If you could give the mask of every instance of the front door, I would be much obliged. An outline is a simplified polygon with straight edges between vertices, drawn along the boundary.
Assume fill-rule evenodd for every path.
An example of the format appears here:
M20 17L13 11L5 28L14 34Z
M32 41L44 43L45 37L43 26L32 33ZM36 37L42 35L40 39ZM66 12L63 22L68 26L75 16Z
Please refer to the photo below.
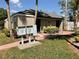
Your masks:
M38 19L36 21L37 28L37 32L40 32L40 27L41 21L42 20Z
M56 23L56 27L59 27L61 22L59 21L61 20L57 20Z

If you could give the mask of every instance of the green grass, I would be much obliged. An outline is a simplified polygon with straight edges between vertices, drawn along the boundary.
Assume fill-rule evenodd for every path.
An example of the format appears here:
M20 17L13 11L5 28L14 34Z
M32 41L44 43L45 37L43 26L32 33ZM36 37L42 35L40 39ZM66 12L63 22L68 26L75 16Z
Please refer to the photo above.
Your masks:
M19 50L16 46L16 48L13 48L3 52L4 53L0 53L0 59L79 59L79 56L70 49L66 41L64 40L44 40L46 41L42 41L42 45L37 46L23 50Z
M7 37L4 33L0 33L0 45L6 44L9 43L16 41L17 40L10 39L10 37Z

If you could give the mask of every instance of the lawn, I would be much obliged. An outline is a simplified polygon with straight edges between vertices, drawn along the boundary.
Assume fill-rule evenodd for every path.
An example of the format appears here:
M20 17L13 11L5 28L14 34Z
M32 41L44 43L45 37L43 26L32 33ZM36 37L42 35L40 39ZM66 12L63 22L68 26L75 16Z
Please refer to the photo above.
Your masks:
M69 47L67 42L64 40L44 40L43 42L42 40L42 45L37 46L30 48L22 50L20 50L16 47L5 51L1 53L0 54L0 59L79 59L79 55L78 55L72 51Z
M11 39L11 38L6 36L5 34L0 32L0 45L6 44L9 43L16 41L15 39Z

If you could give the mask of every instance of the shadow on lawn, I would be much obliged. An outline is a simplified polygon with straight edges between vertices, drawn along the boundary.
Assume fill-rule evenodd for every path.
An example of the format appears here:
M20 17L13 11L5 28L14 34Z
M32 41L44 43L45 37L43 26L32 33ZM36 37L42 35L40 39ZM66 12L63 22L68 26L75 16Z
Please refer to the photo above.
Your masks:
M47 35L45 39L54 40L66 40L70 38L71 37L73 36L71 35L72 36L65 35L48 35L48 37Z
M79 46L75 45L68 40L66 40L69 44L70 42L70 44L78 49L79 49Z

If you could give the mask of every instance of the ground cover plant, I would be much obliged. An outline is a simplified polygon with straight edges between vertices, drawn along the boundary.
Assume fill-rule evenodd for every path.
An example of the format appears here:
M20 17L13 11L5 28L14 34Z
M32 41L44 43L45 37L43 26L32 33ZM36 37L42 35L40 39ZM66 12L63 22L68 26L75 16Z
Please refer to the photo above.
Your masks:
M10 43L17 41L16 39L11 39L11 38L6 36L4 33L0 32L0 45L2 45Z

